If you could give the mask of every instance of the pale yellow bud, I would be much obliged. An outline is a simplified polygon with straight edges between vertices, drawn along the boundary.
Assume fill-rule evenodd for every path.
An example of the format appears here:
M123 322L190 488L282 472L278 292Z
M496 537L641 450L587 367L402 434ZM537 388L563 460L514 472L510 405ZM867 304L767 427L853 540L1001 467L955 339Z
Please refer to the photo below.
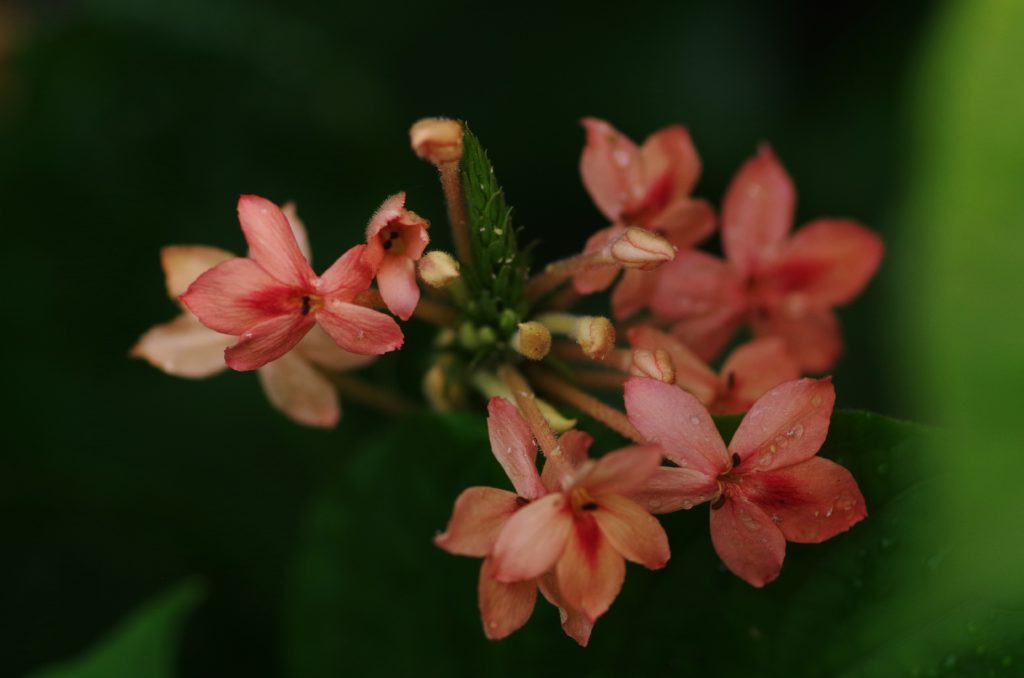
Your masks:
M532 321L518 324L518 330L509 341L512 349L529 359L536 361L544 358L550 350L552 338L549 329L539 322Z
M675 373L673 361L668 353L662 349L653 350L637 349L632 352L632 361L629 371L631 375L650 378L669 384L675 383Z
M628 268L638 268L644 270L652 270L664 263L674 259L676 252L676 248L664 238L643 228L630 227L609 246L609 254L616 263Z
M434 250L423 255L418 264L419 275L424 282L435 288L443 288L447 286L460 276L460 270L459 263L450 255L442 251Z
M585 354L592 359L600 360L614 347L616 337L615 328L608 318L597 316L585 316L578 319L572 335Z
M420 157L438 166L460 161L463 150L463 126L455 120L440 118L425 118L415 123L410 130L410 139L413 150Z

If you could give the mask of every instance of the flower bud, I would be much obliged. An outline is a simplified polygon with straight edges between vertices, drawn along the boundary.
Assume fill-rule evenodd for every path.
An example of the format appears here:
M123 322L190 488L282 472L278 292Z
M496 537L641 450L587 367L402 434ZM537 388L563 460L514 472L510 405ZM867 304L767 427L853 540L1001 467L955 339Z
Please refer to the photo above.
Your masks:
M463 126L455 120L440 118L425 118L415 123L410 130L410 139L413 150L420 157L438 166L449 163L458 162L461 158L463 150Z
M612 260L627 268L638 268L642 270L652 270L664 263L674 259L676 252L676 248L664 238L646 229L635 227L630 227L608 247Z
M532 321L518 324L518 331L511 337L510 344L514 350L530 360L541 360L547 355L551 347L551 334L547 327L538 322Z
M433 288L444 288L460 276L459 263L450 255L442 251L435 250L425 254L418 262L418 268L421 279Z
M611 322L608 318L597 316L585 316L578 319L573 333L573 337L586 355L594 360L600 360L614 347L616 336L615 329Z
M663 349L650 350L638 349L632 352L632 362L629 369L629 373L634 376L651 378L669 384L675 383L675 374L674 365L669 354Z

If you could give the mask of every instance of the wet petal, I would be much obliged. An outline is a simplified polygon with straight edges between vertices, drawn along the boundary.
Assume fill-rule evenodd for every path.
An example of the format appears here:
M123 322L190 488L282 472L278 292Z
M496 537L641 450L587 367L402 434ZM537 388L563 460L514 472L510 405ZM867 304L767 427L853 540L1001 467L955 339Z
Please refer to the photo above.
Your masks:
M729 452L740 457L741 461L735 469L743 474L778 469L800 462L817 454L827 435L836 393L830 378L819 379L801 379L784 383L770 390L756 402L742 420L729 445Z
M692 469L662 466L658 468L644 484L626 495L631 499L652 513L659 514L689 509L697 505L716 498L720 492L720 486L715 476Z
M629 204L643 199L645 191L642 181L642 171L639 150L634 143L605 121L594 118L586 118L582 122L587 134L587 140L580 161L580 170L584 186L599 209L611 221L616 221Z
M539 587L541 592L548 601L559 609L561 624L565 633L583 647L587 646L594 624L582 613L571 608L565 601L558 587L557 578L553 572L543 575L539 580Z
M592 495L617 494L628 493L641 486L658 468L662 459L662 449L657 445L625 447L602 456L578 481L577 485L586 488Z
M445 532L435 537L434 543L441 548L453 554L479 557L489 555L502 528L509 519L523 504L515 493L488 487L472 487L463 491L456 500L451 517Z
M638 504L631 500L619 495L604 495L598 501L598 508L591 512L605 538L609 541L618 553L628 560L645 566L650 569L661 569L669 561L670 553L667 536L658 520Z
M723 248L729 261L743 274L751 274L765 261L782 242L792 226L795 202L795 190L792 181L769 146L760 147L757 154L743 165L732 181L723 199L722 214L722 234Z
M519 495L529 499L536 499L547 493L542 483L536 467L537 446L527 424L516 407L504 398L496 397L489 402L487 424L492 452L506 473Z
M606 611L620 591L625 575L625 561L603 534L592 516L585 515L575 520L564 550L555 567L555 572L560 592L569 607L580 610L592 623Z
M293 351L259 368L258 374L265 393L273 406L298 423L313 427L332 428L337 424L340 417L340 408L335 387L297 351Z
M693 469L709 476L716 476L729 467L729 457L724 443L708 412L695 397L674 385L664 384L651 379L631 378L625 383L625 406L630 422L649 440L662 446L665 456L681 467Z
M712 542L718 555L729 570L755 587L761 587L776 578L780 572L785 554L785 540L781 532L767 515L756 505L742 498L729 497L719 508L711 510L710 523Z
M637 326L629 329L627 336L632 347L653 350L662 349L668 353L673 363L676 378L675 384L692 394L705 406L709 406L716 399L719 389L719 378L704 361L677 339L651 326Z
M305 358L325 369L335 371L341 371L355 369L372 363L377 357L348 352L340 348L324 331L321 327L315 326L307 334L295 349Z
M767 473L751 474L743 483L744 494L771 517L788 541L803 543L819 543L847 530L867 516L865 503L856 481L848 470L832 461L818 457L813 457L800 463Z
M300 300L292 288L281 284L250 259L234 258L218 265L200 276L181 297L181 301L206 326L221 333L239 336L256 325L284 315L299 315Z
M664 128L648 136L639 150L644 182L648 187L659 181L664 181L667 185L666 194L673 199L690 194L697 182L701 169L700 160L687 129L679 125L673 125Z
M572 519L564 495L560 493L550 494L532 502L515 513L502 528L492 551L495 565L494 575L499 581L510 582L536 578L551 568L562 554L572 525Z
M157 368L171 375L189 378L204 378L223 371L227 367L224 361L224 349L236 342L236 337L218 333L204 326L190 313L186 313L169 322L155 326L143 335L131 350L130 355L144 359Z
M237 343L225 350L225 361L230 368L240 371L246 371L256 369L276 360L292 349L303 337L313 325L313 320L308 316L291 315L276 317L255 326L241 335Z
M498 640L506 637L523 626L529 619L535 606L538 587L536 580L532 580L510 583L503 583L496 580L490 575L493 565L490 558L486 558L481 567L478 588L478 602L485 635L489 640Z
M366 245L358 245L343 253L319 279L316 284L316 288L319 294L343 301L350 301L358 294L369 288L373 275L373 270L363 257Z
M706 201L683 198L671 203L660 213L646 223L646 227L661 234L672 244L681 250L691 248L703 241L713 233L716 225L716 216L712 207Z
M282 283L294 287L309 287L315 277L297 242L288 219L278 206L262 197L251 195L242 195L238 203L238 217L249 248L248 258L260 265L265 271Z
M590 294L604 290L613 282L620 269L618 265L605 265L588 269L576 274L573 279L574 288L581 294ZM583 249L584 253L599 251L617 239L626 229L620 225L612 225L596 232L588 239Z
M376 273L379 289L383 300L389 310L403 320L407 320L413 314L420 297L420 290L416 282L415 265L413 259L403 256L385 256L382 261Z
M804 313L793 318L783 312L776 312L763 319L756 320L753 325L754 333L758 336L779 336L785 341L787 349L800 365L802 372L821 373L831 370L842 353L843 346L838 319L833 311L823 310Z
M714 411L718 413L740 413L748 411L755 401L772 388L782 383L800 378L800 366L787 350L784 341L776 336L754 340L740 346L733 351L726 360L721 369L723 392Z
M666 263L657 270L658 280L657 288L651 300L652 309L656 315L666 318L690 318L703 316L727 309L733 309L738 312L745 308L746 302L741 279L727 262L703 252L684 250L678 252L674 260Z
M401 329L393 319L385 314L362 306L332 299L329 299L316 315L316 320L328 335L344 350L367 355L379 355L402 347L404 339Z
M174 245L161 248L161 262L165 275L165 282L168 293L175 302L199 276L221 263L237 257L236 255L219 248L204 246L188 246Z

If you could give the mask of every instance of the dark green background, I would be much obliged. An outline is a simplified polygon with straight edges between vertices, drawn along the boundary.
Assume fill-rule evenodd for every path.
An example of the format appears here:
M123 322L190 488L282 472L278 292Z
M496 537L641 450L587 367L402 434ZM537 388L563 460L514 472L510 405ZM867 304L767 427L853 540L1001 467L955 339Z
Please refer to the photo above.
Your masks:
M991 391L971 374L1003 379L1000 422L1016 414L1019 344L1007 339L991 350L979 342L1001 333L992 325L1010 309L1013 278L975 278L1021 210L1012 197L1024 153L1010 112L1020 111L1018 53L970 60L993 44L1015 44L1005 33L1004 1L980 2L997 16L972 22L968 6L916 2L632 2L611 6L579 2L485 7L477 3L349 3L222 0L86 0L36 3L2 14L12 36L0 75L0 191L5 239L0 255L7 351L0 502L2 520L0 674L13 675L82 652L131 608L191 574L206 581L207 598L184 632L181 676L274 675L297 666L282 647L302 572L294 556L317 498L381 429L417 425L350 407L340 430L329 433L299 429L268 408L253 375L225 375L201 384L170 378L125 355L141 331L177 312L164 293L157 252L166 243L204 243L242 250L233 204L242 191L299 203L321 268L360 237L367 217L387 194L406 189L410 207L435 221L434 241L446 244L443 207L432 169L408 152L406 130L420 116L441 114L467 119L487 147L527 240L540 238L540 260L571 253L601 221L579 183L582 115L603 116L637 139L672 121L689 126L705 165L698 193L717 202L733 172L761 141L771 141L799 187L798 223L821 215L854 216L883 234L891 247L869 292L842 313L849 353L835 375L841 404L941 424ZM982 438L965 436L976 469L948 504L961 519L989 504L1002 520L1021 516L999 483L1009 473ZM411 348L373 368L377 379L400 379L412 394L427 356ZM930 294L944 283L977 315L968 325L945 320L950 305ZM444 436L401 454L441 455ZM1021 255L1007 247L996 271L1013 270ZM923 356L943 374L911 370L907 362ZM1014 448L1008 424L996 432L1008 455ZM373 560L375 541L346 545ZM365 509L394 501L384 486ZM964 181L960 150L970 154L971 182ZM964 224L992 229L980 244ZM960 421L987 428L983 410ZM410 343L424 345L428 335L411 326ZM958 406L934 401L956 388ZM444 608L419 622L445 624ZM403 638L386 638L381 648L402 648ZM1018 536L993 529L1013 548ZM967 281L979 281L975 295L963 294ZM961 246L976 243L966 264Z

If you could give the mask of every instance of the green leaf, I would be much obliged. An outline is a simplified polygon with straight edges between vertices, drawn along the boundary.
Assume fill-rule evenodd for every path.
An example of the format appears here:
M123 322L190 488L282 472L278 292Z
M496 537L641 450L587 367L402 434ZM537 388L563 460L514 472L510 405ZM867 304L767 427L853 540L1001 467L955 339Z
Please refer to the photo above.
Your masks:
M306 521L292 579L286 619L286 658L290 676L298 678L346 674L410 674L428 668L437 675L611 675L682 673L697 675L873 676L936 670L1000 669L1020 637L1022 614L980 603L951 610L930 607L927 597L912 598L918 605L893 613L890 605L910 591L926 593L948 565L947 554L958 545L945 539L943 526L932 519L936 503L933 449L937 434L929 429L862 412L838 412L822 454L842 462L855 474L866 497L870 516L850 531L821 545L789 545L782 577L762 590L754 589L723 569L710 544L707 506L662 517L674 552L667 569L655 573L630 565L623 593L595 628L590 647L580 650L559 628L557 611L541 600L527 626L503 642L486 642L481 630L475 599L479 560L450 556L431 545L431 537L445 526L457 493L471 485L509 486L491 455L481 417L418 418L354 453L349 468L328 482ZM424 440L441 453L423 455ZM727 430L736 424L733 417L719 423Z
M185 619L202 598L202 586L196 581L190 580L155 598L131 614L84 656L31 674L31 678L171 678L177 674L174 668L178 640Z

